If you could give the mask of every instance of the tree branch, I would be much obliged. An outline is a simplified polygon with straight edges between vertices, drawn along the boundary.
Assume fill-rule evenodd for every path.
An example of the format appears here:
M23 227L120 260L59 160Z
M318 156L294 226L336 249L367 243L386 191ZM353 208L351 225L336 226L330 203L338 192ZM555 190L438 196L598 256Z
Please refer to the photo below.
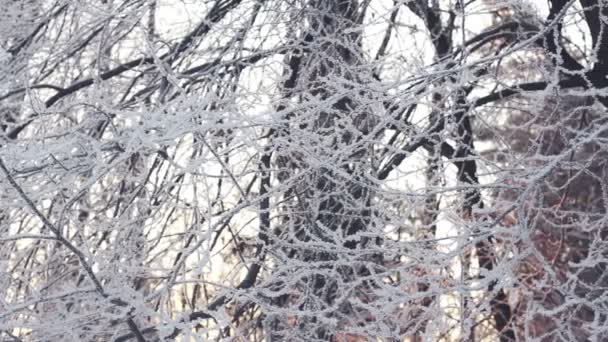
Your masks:
M28 196L20 185L15 181L1 157L0 159L0 167L9 183L24 201L30 209L56 237L57 241L64 245L69 250L78 258L79 262L94 285L97 291L102 297L107 298L108 296L105 292L101 283L96 276L88 263L84 254L75 246L72 243L62 236L60 229L54 226L46 216L42 213ZM126 321L130 329L139 342L145 342L145 339L132 318L128 317Z

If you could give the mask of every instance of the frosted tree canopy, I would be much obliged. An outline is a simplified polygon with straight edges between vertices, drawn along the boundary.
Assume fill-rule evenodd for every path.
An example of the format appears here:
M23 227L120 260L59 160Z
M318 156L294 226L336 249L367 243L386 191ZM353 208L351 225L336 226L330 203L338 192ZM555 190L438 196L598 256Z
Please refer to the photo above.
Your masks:
M0 0L0 341L328 341L332 342L395 341L608 341L608 1L597 0Z

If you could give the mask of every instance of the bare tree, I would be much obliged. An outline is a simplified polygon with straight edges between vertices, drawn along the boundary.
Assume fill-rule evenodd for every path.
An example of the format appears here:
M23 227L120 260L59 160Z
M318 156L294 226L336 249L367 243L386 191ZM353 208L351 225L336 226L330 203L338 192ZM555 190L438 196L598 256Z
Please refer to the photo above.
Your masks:
M549 0L548 4L526 0L214 0L194 2L167 0L4 0L0 8L0 337L18 341L238 340L267 341L450 341L454 340L543 341L607 340L606 249L608 191L606 110L608 106L608 5L600 0Z

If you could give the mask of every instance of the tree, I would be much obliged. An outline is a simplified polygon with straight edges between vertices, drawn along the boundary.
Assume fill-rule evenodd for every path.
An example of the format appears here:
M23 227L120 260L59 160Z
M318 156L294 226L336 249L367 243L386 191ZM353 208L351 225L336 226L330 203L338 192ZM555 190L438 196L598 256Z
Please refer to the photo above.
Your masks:
M0 170L0 335L13 340L148 341L175 339L301 341L431 340L570 341L608 339L606 305L607 165L608 5L599 0L549 0L546 5L532 1L446 0L211 0L191 3L169 0L80 1L66 0L3 1L0 17Z

